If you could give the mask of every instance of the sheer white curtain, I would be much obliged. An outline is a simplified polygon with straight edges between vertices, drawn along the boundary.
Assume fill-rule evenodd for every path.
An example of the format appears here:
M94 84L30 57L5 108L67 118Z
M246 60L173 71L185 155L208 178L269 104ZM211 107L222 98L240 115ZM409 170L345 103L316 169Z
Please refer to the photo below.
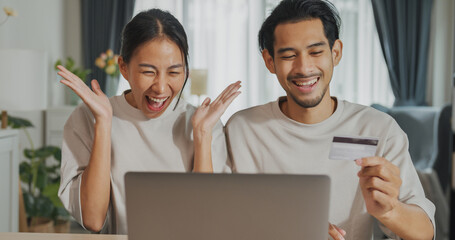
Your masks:
M343 43L343 55L340 64L335 68L333 78L330 85L331 95L353 102L365 105L370 105L373 103L378 103L387 106L392 106L395 98L391 89L387 67L382 52L375 24L370 0L331 0L339 12L342 22L340 37ZM272 10L281 0L267 0L268 10Z
M270 86L280 89L276 81L265 80L268 73L257 46L257 35L265 15L265 2L254 0L159 0L136 0L135 14L143 10L156 7L168 11L181 21L184 26L189 39L190 59L190 68L199 68L208 69L207 96L213 99L228 85L238 80L242 81L242 93L231 105L222 118L223 123L236 111L273 100L276 96L270 96ZM190 86L188 85L184 92L185 99L196 106L198 102L197 97L189 95ZM122 81L119 93L128 87L127 81Z
M342 25L340 37L343 43L343 56L341 62L335 69L334 75L331 84L331 94L352 102L368 105L374 103L378 103L387 106L392 106L395 98L391 89L387 67L384 59L375 24L370 0L332 0L333 4L338 8L342 21Z
M213 99L229 84L238 80L242 81L242 93L232 104L222 118L223 123L235 112L245 108L275 100L284 93L275 76L269 73L264 64L258 49L257 34L264 19L277 4L279 0L136 0L135 14L143 10L156 7L168 11L181 21L184 26L189 39L190 53L190 68L203 68L208 69L208 82L207 95ZM338 9L342 18L343 23L341 38L344 44L343 58L339 66L335 68L334 77L331 84L331 94L340 98L367 105L378 103L388 106L393 104L394 98L389 85L388 73L383 58L374 22L370 0L337 0L333 2ZM198 99L194 96L190 96L189 84L184 92L185 99L196 106ZM119 94L129 86L125 81L120 81Z

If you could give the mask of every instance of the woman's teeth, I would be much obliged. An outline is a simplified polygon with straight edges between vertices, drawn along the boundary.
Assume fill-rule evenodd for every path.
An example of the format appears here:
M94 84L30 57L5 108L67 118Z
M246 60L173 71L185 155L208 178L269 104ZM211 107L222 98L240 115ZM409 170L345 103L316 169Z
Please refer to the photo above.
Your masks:
M157 103L161 103L167 100L168 98L168 97L160 99L152 97L147 96L148 99L152 101Z
M315 78L315 79L308 81L304 82L300 81L296 81L295 84L299 86L307 86L312 85L318 81L318 78Z

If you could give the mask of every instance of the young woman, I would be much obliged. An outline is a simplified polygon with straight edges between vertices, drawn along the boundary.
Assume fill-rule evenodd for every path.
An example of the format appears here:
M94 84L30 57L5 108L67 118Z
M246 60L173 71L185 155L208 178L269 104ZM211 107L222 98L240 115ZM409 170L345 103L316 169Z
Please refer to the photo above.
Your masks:
M95 79L91 83L93 91L85 85L83 81L60 65L59 75L64 78L61 82L78 94L85 103L76 108L65 125L62 152L61 181L59 196L66 208L80 224L91 231L123 234L127 234L124 182L124 174L129 171L210 172L220 172L229 171L230 162L227 154L223 127L219 119L228 106L239 93L240 82L232 83L212 102L207 98L197 110L179 98L188 78L188 49L187 38L182 26L174 16L158 9L152 9L136 15L125 27L122 34L122 46L119 61L120 72L129 83L131 88L119 96L108 99Z

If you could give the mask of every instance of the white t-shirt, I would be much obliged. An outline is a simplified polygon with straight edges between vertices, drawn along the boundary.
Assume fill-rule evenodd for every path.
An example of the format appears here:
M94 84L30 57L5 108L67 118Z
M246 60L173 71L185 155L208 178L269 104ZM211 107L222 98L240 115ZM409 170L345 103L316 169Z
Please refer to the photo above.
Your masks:
M232 116L226 125L226 133L228 144L228 150L231 156L233 166L233 172L246 173L320 174L328 175L331 179L331 188L329 221L347 231L346 239L371 239L374 219L366 210L363 197L359 185L359 179L356 173L361 169L352 161L328 160L332 140L334 136L358 136L379 138L376 156L384 157L400 168L402 183L399 196L399 200L405 203L418 205L426 212L433 223L435 207L425 196L420 182L408 151L408 140L406 135L400 128L393 118L372 108L339 100L336 111L327 119L317 124L303 124L293 120L284 115L280 109L279 102L286 99L281 98L276 101L264 105L258 106L238 112ZM400 239L390 231L381 226L384 232L390 237Z
M142 112L128 104L124 95L109 98L113 109L111 140L111 195L108 213L102 232L122 234L127 234L125 199L124 174L130 171L179 172L191 172L193 165L193 142L191 118L196 108L182 100L174 111L176 98L159 118L147 119ZM94 118L90 110L85 104L81 104L75 110L67 121L64 128L64 139L62 149L61 182L59 196L66 208L77 221L82 225L82 218L80 202L80 186L82 173L88 165L93 144L94 130ZM230 161L228 157L223 126L219 121L214 128L212 135L212 154L213 168L215 172L230 172Z

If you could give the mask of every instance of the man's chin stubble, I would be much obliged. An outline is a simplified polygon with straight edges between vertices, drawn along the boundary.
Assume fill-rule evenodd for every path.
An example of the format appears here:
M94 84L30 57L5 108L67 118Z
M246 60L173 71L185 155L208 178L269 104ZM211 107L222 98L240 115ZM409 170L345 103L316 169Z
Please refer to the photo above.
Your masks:
M320 96L320 97L306 101L302 101L296 98L294 95L290 94L290 95L296 104L297 103L300 107L305 108L313 108L319 105L322 100L327 92L328 86L326 86L326 87Z

